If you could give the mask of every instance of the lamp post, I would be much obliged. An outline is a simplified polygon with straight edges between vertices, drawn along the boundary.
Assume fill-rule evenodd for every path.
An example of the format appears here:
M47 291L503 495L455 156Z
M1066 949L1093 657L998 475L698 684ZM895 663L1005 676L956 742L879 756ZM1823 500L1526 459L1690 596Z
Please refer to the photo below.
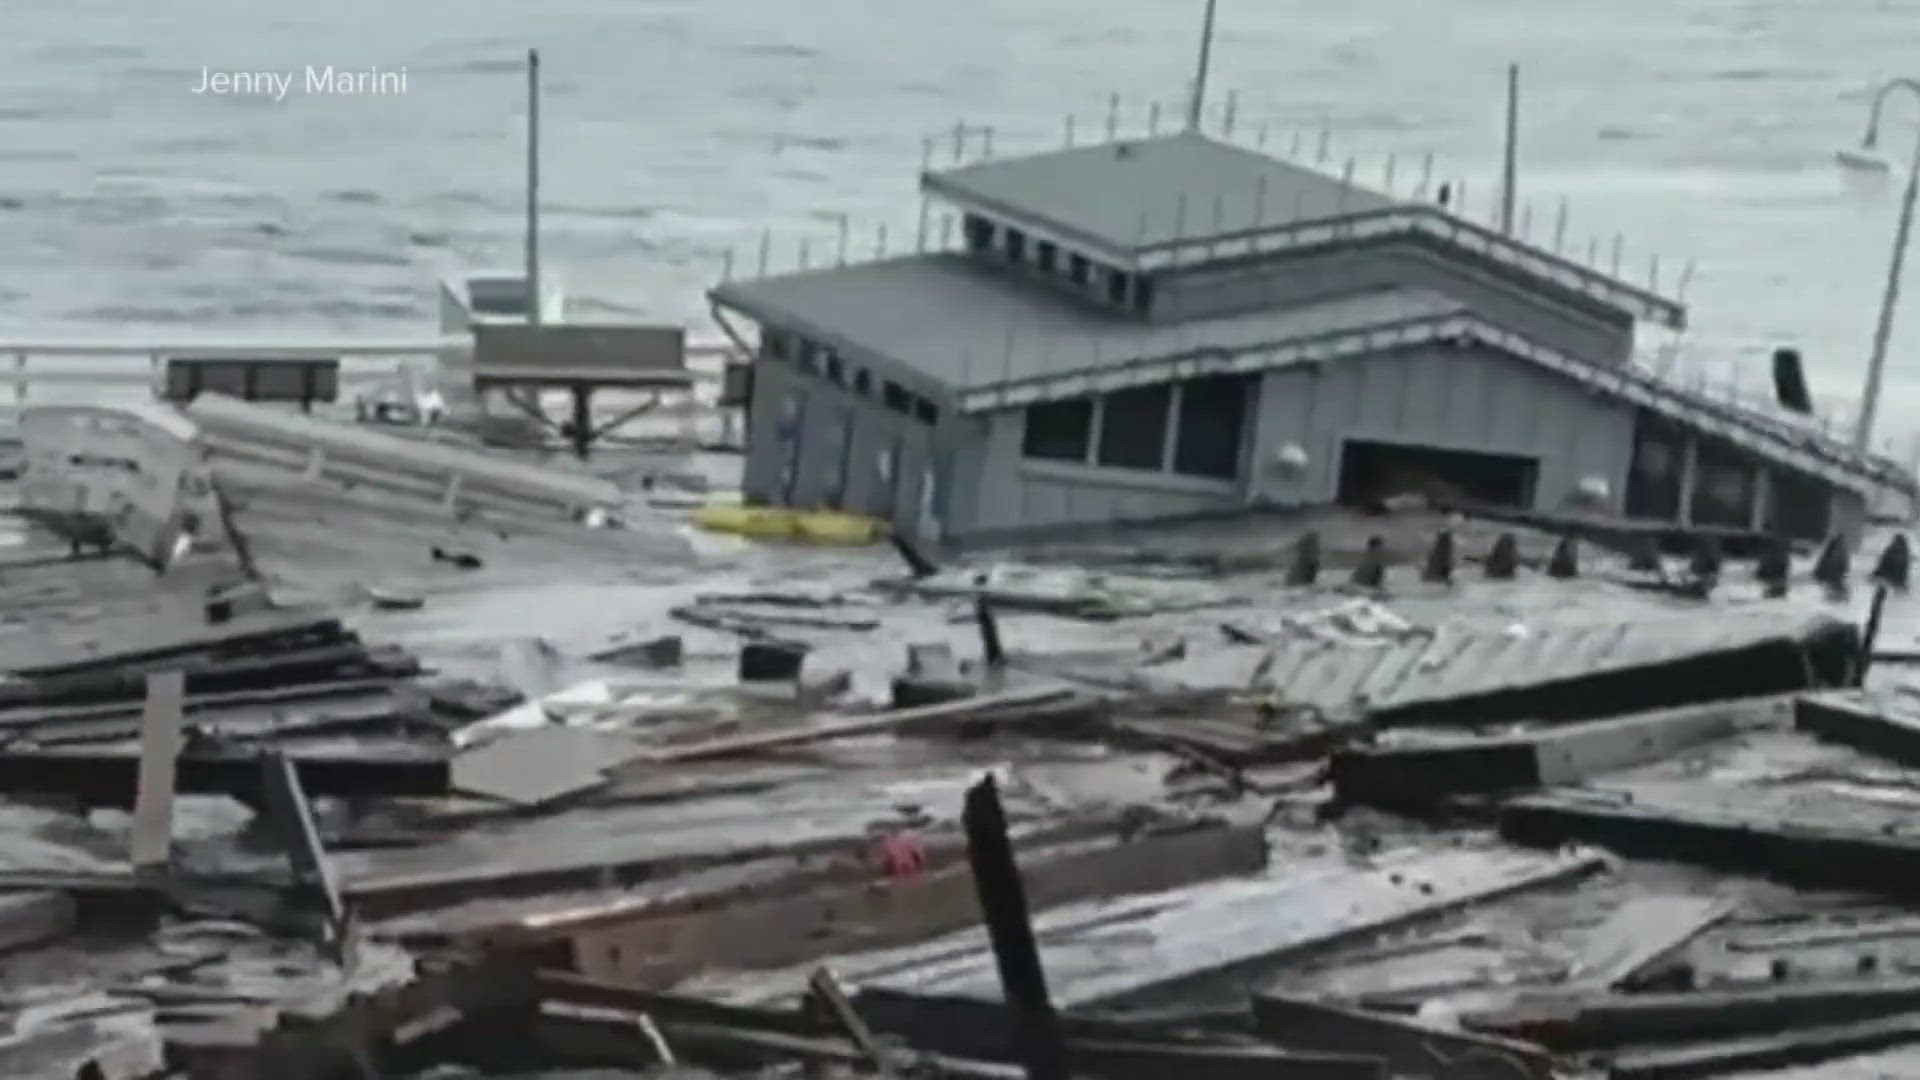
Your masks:
M1855 451L1868 452L1895 310L1898 298L1905 254L1911 231L1916 199L1920 192L1920 139L1917 139L1909 170L1894 242L1894 247L1872 346L1861 407L1853 440ZM1877 142L1880 119L1884 104L1893 91L1904 88L1920 99L1920 82L1910 78L1897 78L1886 83L1874 97L1862 146L1871 151Z

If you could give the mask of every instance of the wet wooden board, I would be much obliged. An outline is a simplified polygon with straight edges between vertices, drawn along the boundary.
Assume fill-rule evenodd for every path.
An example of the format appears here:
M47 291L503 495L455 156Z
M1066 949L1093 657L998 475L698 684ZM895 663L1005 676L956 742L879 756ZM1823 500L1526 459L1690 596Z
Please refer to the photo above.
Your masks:
M1728 914L1731 906L1713 897L1654 896L1630 898L1589 934L1570 973L1570 981L1602 987L1616 987L1628 982L1637 974L1683 947L1686 943Z
M608 772L642 755L642 748L632 740L615 735L576 728L554 726L510 733L502 738L459 754L453 761L453 787L460 792L526 807L541 805L565 796L585 792L608 783Z
M1334 1006L1291 996L1268 993L1255 996L1253 1007L1256 1032L1283 1046L1325 1052L1379 1055L1392 1070L1392 1076L1406 1080L1440 1080L1457 1075L1479 1075L1464 1067L1470 1061L1489 1069L1487 1074L1523 1080L1554 1080L1553 1060L1538 1047L1508 1039L1435 1027L1410 1018Z
M1602 864L1598 856L1584 851L1533 857L1511 850L1405 853L1374 868L1309 875L1275 872L1261 879L1199 887L1169 894L1133 918L1115 918L1113 912L1078 906L1035 919L1052 994L1060 1008L1118 1004L1134 996L1245 965L1269 963L1517 891L1583 875ZM999 1000L999 979L990 949L975 945L902 970L878 972L860 983L898 992Z
M141 720L141 742L131 842L131 862L136 868L163 867L170 861L177 760L183 740L184 673L178 670L149 675Z
M338 628L338 621L318 609L295 609L238 613L226 622L212 625L175 619L138 618L91 624L69 631L36 635L32 639L8 643L7 671L22 677L37 678L115 665L145 662L174 653L210 649L256 639Z

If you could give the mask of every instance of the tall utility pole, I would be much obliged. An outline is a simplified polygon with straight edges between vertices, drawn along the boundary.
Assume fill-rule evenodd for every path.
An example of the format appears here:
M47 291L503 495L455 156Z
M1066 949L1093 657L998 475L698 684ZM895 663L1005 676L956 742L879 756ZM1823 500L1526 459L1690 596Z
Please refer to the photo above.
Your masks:
M1518 64L1509 64L1507 72L1507 98L1502 191L1500 213L1501 232L1509 235L1513 234L1517 175L1518 96Z
M1199 48L1196 73L1193 82L1187 121L1187 131L1197 132L1201 129L1202 113L1210 62L1211 47L1214 34L1216 6L1217 0L1206 0L1202 33Z
M1911 234L1916 198L1920 193L1920 143L1916 143L1898 218L1891 261L1879 310L1861 405L1853 440L1855 450L1863 455L1869 453L1893 322L1899 298L1905 254ZM1895 90L1904 90L1920 98L1920 81L1898 77L1885 84L1873 100L1863 147L1873 151L1877 142L1881 113L1888 98Z
M527 294L527 316L529 324L538 325L542 322L539 247L538 190L539 182L539 59L537 50L529 49L527 63L528 97L526 180L525 279Z

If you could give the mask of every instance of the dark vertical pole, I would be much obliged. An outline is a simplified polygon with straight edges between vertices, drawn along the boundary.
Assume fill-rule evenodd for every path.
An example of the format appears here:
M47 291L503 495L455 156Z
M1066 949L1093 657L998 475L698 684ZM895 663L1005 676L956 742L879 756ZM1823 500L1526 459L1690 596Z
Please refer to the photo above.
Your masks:
M1855 667L1855 685L1863 687L1871 664L1872 656L1882 619L1883 609L1889 589L1884 585L1877 587L1872 598L1868 619L1864 629L1860 645L1860 650Z
M590 405L591 388L584 384L578 384L572 387L572 439L576 455L583 460L588 457L592 437Z
M1507 73L1507 101L1501 213L1501 232L1510 236L1513 232L1517 176L1518 82L1518 64L1510 64Z
M1206 0L1198 59L1188 106L1187 131L1198 132L1202 125L1204 104L1215 24L1216 0Z
M1005 818L993 778L989 774L967 792L963 818L977 897L988 930L1020 1059L1030 1080L1068 1080L1065 1056L1029 916L1027 901L1007 833Z
M539 59L537 51L529 49L528 54L528 116L527 127L525 272L529 325L540 325L542 321L539 246L538 196L539 178Z

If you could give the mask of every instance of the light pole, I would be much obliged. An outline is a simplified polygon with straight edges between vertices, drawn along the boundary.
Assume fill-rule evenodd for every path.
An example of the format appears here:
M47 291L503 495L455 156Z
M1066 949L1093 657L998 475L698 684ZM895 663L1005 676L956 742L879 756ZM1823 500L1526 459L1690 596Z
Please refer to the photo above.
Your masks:
M1213 42L1217 0L1206 0L1201 37L1195 75L1188 104L1187 128L1188 132L1199 132L1202 125L1202 115Z
M1894 247L1876 327L1861 406L1853 441L1855 451L1868 453L1877 408L1885 360L1898 298L1905 254L1911 231L1916 199L1920 192L1920 139L1916 139L1914 154L1909 170L1894 242ZM1910 78L1897 78L1886 83L1874 97L1862 146L1869 151L1875 147L1883 105L1894 90L1905 89L1920 99L1920 82Z

